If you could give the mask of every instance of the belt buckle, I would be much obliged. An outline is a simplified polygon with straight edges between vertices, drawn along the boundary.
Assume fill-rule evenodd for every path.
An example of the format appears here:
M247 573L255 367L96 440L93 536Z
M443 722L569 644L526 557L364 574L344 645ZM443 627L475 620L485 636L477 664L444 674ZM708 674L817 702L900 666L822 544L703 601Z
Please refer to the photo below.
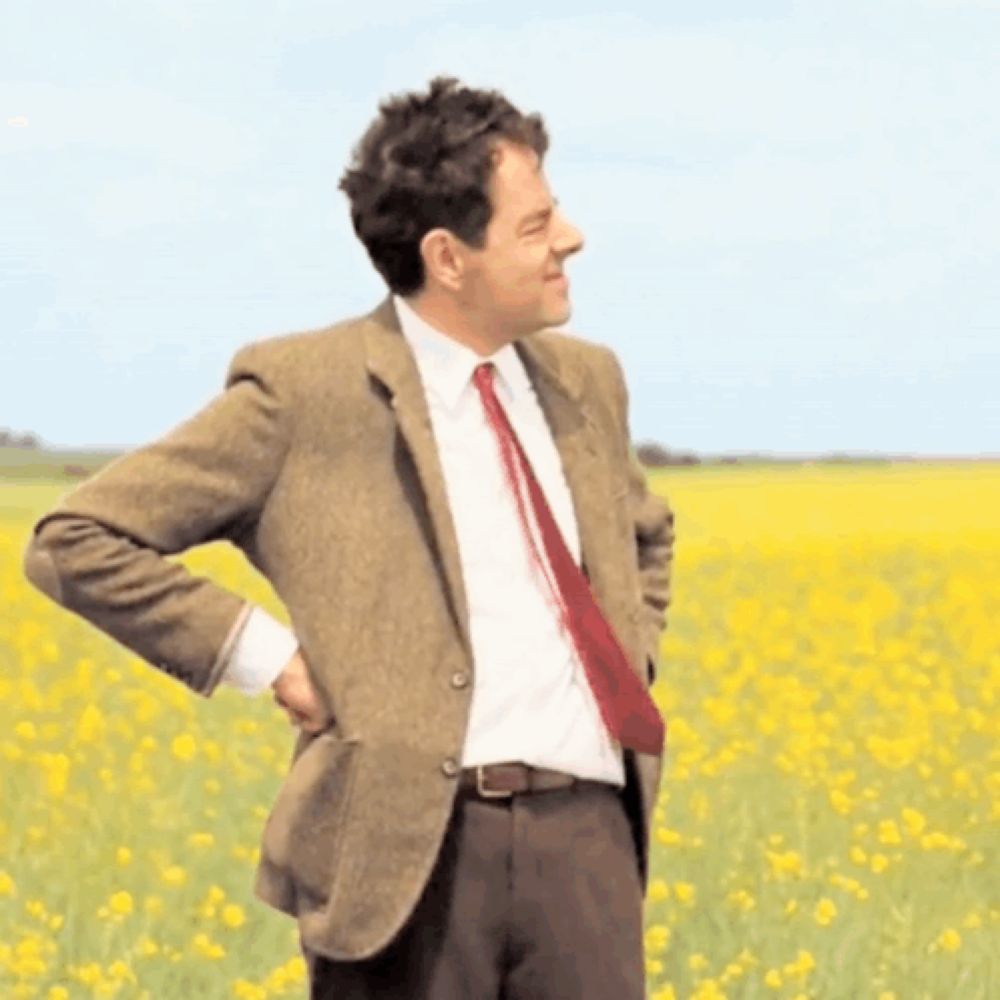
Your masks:
M484 765L476 765L476 787L479 794L486 798L500 798L513 797L513 790L502 789L498 790L487 790L483 785Z

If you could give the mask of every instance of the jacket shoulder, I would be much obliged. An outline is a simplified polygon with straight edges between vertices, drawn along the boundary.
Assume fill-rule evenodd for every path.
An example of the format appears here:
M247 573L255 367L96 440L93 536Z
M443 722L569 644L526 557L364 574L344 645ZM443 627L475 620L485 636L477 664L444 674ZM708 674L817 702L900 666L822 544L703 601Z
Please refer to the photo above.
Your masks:
M592 373L607 375L609 366L621 368L615 352L611 347L598 341L565 330L545 329L537 334L543 341L547 348L557 355L565 354L579 361Z
M231 357L225 380L226 388L242 378L252 378L259 381L272 383L272 387L288 389L311 373L321 370L328 370L338 349L348 348L358 340L350 335L363 323L363 317L351 317L334 323L267 335L246 342L235 350Z

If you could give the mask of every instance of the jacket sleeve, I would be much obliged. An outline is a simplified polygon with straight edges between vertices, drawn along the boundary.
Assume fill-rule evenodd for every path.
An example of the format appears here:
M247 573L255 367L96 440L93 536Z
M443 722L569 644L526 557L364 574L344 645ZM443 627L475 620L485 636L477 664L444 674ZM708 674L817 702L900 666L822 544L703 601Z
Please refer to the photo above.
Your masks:
M260 341L240 347L230 362L223 389L200 410L159 439L119 457L61 497L56 506L36 522L23 555L23 572L29 581L51 599L205 698L212 696L253 605L236 594L165 557L222 538L233 540L255 523L280 472L289 443L288 402L279 383L275 354Z
M651 683L655 681L660 637L666 626L666 615L671 599L671 574L674 543L674 513L666 500L650 490L645 469L638 459L631 441L629 425L629 395L622 367L613 351L606 349L612 363L620 426L628 456L627 476L629 485L628 500L636 538L638 565L643 597L643 626L646 636L647 660Z

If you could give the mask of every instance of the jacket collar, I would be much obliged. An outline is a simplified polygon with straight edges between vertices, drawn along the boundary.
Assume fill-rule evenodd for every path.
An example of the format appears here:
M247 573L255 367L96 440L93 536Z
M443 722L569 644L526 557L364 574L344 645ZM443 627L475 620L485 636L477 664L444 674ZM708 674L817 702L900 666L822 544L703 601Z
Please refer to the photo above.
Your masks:
M556 331L542 330L512 342L549 424L570 490L579 529L584 569L602 606L621 584L611 568L622 560L613 534L609 529L608 511L613 491L606 455L608 429L598 426L587 394L588 372L580 350L576 350ZM440 553L454 617L472 663L467 604L457 540L423 384L414 353L403 334L391 295L387 295L372 312L360 319L368 372L383 386L396 417L398 429L410 451L426 500L426 505Z
M404 337L392 296L388 294L372 312L365 317L365 340L369 371L378 377L391 391L419 376L412 349ZM570 352L558 350L558 333L543 330L516 340L511 346L537 391L539 378L551 389L576 402L581 399L586 374L581 360ZM511 370L508 364L500 369L506 373ZM498 354L504 363L504 348Z

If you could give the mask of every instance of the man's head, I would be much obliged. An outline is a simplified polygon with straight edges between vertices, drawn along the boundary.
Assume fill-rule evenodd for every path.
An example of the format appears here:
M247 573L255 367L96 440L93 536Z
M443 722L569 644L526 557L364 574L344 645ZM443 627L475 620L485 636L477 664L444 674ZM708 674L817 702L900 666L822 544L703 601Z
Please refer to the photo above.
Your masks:
M352 164L338 183L350 200L353 228L391 291L406 297L418 312L446 332L484 355L525 334L566 322L570 313L568 289L549 276L564 273L564 258L583 247L581 234L561 216L542 169L549 138L539 115L523 115L497 92L460 88L453 77L432 79L428 95L408 94L380 103L380 114L353 150Z

